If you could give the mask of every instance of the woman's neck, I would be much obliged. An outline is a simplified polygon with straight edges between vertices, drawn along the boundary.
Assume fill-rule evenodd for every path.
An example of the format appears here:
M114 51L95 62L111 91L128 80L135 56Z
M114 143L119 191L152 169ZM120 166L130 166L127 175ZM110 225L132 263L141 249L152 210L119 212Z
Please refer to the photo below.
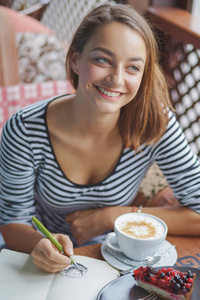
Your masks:
M119 112L114 113L110 114L101 112L90 107L86 105L84 101L80 101L75 96L68 106L68 120L73 128L75 130L79 132L83 136L87 137L91 137L105 138L111 135L111 134L119 132L118 126Z

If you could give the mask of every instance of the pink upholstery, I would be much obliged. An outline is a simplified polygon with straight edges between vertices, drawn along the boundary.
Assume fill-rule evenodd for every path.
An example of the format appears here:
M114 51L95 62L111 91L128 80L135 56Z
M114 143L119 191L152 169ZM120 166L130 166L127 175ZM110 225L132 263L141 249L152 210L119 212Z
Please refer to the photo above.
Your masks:
M27 31L32 32L47 33L52 34L53 32L48 28L44 25L35 19L31 17L22 15L20 13L13 10L7 7L1 6L0 5L0 9L6 14L7 18L11 24L12 24L15 31L16 32L23 32Z
M66 94L71 94L75 92L71 84L68 80L64 81L52 81L41 83L34 83L28 84L3 87L0 88L0 136L4 124L9 117L21 108L41 100L57 95Z

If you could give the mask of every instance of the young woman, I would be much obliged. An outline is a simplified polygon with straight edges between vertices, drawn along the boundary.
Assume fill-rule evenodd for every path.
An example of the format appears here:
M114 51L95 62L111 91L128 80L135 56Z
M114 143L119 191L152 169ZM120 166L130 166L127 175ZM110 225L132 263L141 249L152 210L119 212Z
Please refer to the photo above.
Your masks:
M31 225L31 217L35 214L56 237L70 256L73 252L73 246L98 242L102 242L107 232L113 229L114 221L119 215L133 211L134 200L142 179L150 165L156 161L167 178L181 206L175 207L144 207L143 212L155 215L163 219L168 225L170 234L200 235L200 168L197 157L192 154L183 134L172 112L164 77L158 66L158 51L152 31L146 21L129 6L104 4L87 15L77 30L68 51L66 67L69 77L77 91L75 95L66 95L48 99L23 109L17 113L5 124L2 136L1 153L1 211L2 225L1 230L6 243L11 249L32 254L34 262L39 269L48 272L56 272L64 268L70 263L69 259L57 252L49 241L36 232Z

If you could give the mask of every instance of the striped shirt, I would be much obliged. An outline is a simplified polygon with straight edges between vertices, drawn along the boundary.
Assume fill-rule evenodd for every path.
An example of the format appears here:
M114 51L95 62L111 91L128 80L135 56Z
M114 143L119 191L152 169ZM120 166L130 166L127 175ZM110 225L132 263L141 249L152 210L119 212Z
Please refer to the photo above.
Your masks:
M58 232L71 235L69 224L65 220L66 215L77 210L116 206L128 206L134 199L141 182L148 169L153 162L157 163L167 179L177 198L183 206L189 207L200 214L200 166L197 156L192 153L181 129L172 112L169 112L170 119L167 130L157 144L148 146L142 145L136 154L134 150L123 149L118 162L109 176L97 184L83 185L75 184L66 177L57 161L51 144L46 121L46 113L48 105L55 97L37 103L22 109L11 117L6 123L3 129L0 152L0 164L1 186L0 204L1 224L17 223L31 224L31 219L35 214L51 232ZM87 244L102 241L102 236L90 240Z

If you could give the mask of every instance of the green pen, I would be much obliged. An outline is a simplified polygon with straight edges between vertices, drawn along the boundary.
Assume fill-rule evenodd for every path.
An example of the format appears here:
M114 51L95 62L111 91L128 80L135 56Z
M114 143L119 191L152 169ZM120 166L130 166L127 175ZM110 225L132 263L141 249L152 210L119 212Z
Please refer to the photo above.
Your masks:
M64 251L62 246L52 235L45 227L37 218L33 216L32 218L32 222L37 231L39 231L41 233L52 242L57 249L65 255L67 256L67 254ZM70 258L72 264L78 269L82 272L82 271L74 260L71 256L68 256Z

